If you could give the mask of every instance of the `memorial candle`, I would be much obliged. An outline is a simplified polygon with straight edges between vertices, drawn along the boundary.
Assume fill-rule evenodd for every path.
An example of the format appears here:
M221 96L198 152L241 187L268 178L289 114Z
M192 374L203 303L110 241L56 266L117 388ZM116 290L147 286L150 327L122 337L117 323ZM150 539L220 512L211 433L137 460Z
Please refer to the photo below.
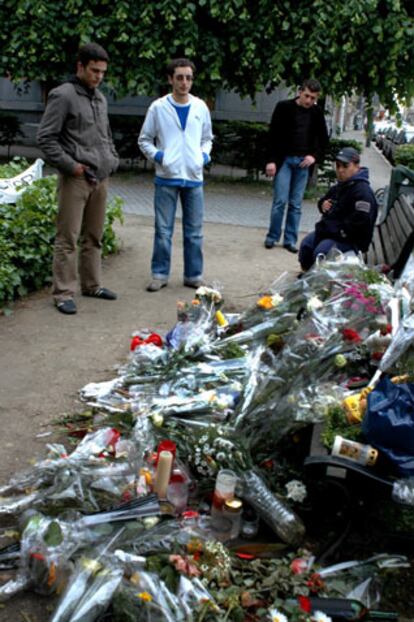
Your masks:
M167 489L171 473L173 461L173 456L172 452L164 450L159 453L158 462L155 475L154 487L154 491L161 500L166 498Z

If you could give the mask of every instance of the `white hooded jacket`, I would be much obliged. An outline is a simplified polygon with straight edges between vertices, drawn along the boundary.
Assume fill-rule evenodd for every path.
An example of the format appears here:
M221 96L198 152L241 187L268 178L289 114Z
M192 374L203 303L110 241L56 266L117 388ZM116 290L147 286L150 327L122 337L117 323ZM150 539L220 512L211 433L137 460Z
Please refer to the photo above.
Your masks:
M138 145L148 160L155 162L156 177L167 180L177 179L192 182L203 182L203 167L205 163L203 153L209 157L211 151L213 137L210 113L206 104L200 99L190 94L189 99L190 108L185 129L183 130L176 110L170 101L171 95L167 95L154 101L149 108L138 139ZM160 151L164 152L161 163L155 161L155 156Z

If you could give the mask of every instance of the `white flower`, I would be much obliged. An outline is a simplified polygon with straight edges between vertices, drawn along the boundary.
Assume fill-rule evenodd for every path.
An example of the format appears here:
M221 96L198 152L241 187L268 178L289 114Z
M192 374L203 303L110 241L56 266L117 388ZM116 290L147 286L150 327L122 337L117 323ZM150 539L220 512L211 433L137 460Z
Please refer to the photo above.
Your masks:
M312 619L311 617L312 622L332 622L332 619L324 613L320 611L315 611L317 612L312 613Z
M323 306L323 303L317 296L313 296L308 300L307 305L307 310L310 312L319 309Z
M272 305L273 307L277 307L284 299L280 294L276 293L271 298Z
M226 456L224 452L218 452L216 456L217 461L222 462L226 459Z
M218 303L222 301L222 297L219 291L216 290L205 286L201 286L196 290L195 295L198 299L199 298L205 297L211 299L213 302Z
M304 484L298 480L292 480L286 484L285 487L287 491L287 498L300 503L306 498L307 494L306 488Z
M230 440L226 439L218 438L213 442L219 447L224 448L233 448L233 444Z
M152 422L155 427L162 427L164 419L163 415L157 412L156 412L152 414L151 418Z
M200 441L199 439L200 444L206 443L208 441L208 437L207 435L203 435L200 439Z
M202 448L202 449L205 454L209 454L211 451L211 447L207 444L205 444Z
M157 525L160 520L158 517L145 517L144 519L143 517L143 522L146 529L150 529Z
M276 609L270 609L269 611L270 617L272 622L288 622L288 621L287 617Z

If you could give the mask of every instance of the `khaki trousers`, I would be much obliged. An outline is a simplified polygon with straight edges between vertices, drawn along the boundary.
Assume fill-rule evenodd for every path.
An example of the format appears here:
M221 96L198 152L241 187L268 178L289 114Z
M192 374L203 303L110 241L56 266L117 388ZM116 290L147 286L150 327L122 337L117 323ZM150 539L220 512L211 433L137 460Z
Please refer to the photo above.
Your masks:
M78 257L77 246L80 240L79 272L81 291L85 293L91 293L97 290L101 284L101 242L103 234L108 183L106 179L94 186L88 183L84 177L67 176L60 174L58 184L58 195L59 205L57 219L57 230L54 247L53 268L53 297L57 303L74 297L77 286L77 262Z

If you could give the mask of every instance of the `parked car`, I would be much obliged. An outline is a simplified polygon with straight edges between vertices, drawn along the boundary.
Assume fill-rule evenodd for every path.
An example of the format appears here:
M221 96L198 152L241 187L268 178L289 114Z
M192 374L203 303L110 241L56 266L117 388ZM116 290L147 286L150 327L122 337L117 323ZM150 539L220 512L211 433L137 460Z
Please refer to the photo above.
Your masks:
M400 131L395 127L393 127L388 129L384 135L383 141L382 144L381 149L384 155L387 159L389 159L391 152L391 146L393 142L394 138L398 133Z
M395 162L394 157L396 148L400 145L405 144L407 141L406 133L404 129L402 129L394 134L391 142L389 146L389 152L387 157L393 165Z
M389 121L379 121L374 124L374 132L375 142L378 148L382 150L384 138L391 130L395 128L394 122Z

